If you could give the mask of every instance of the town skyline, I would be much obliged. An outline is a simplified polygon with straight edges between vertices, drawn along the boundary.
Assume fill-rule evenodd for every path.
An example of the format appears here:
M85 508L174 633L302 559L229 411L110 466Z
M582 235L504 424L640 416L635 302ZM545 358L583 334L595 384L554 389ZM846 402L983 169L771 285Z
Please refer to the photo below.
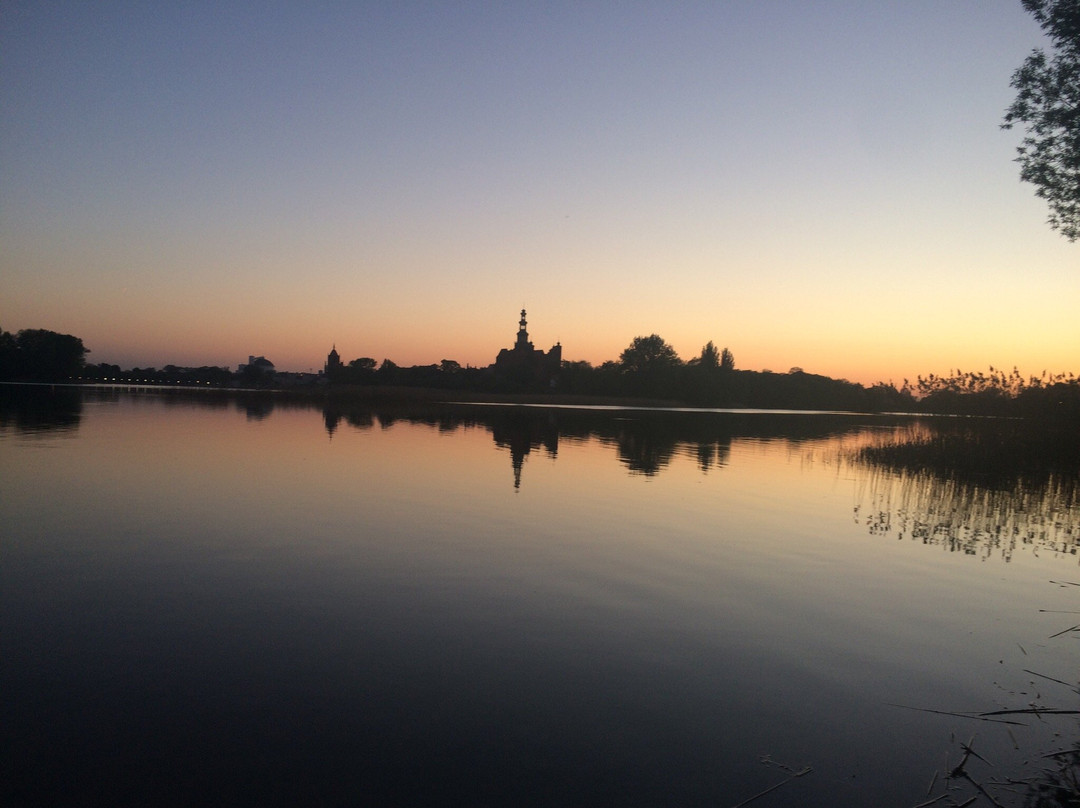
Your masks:
M1017 367L1025 376L1078 369L1080 248L1046 226L1047 208L1019 178L1014 158L1022 132L1000 130L1013 72L1046 38L1018 0L992 0L972 7L910 2L805 4L775 0L758 4L529 5L465 8L376 3L319 9L241 2L173 8L11 6L0 21L0 329L42 328L82 337L95 363L234 367L249 355L264 355L284 370L319 368L332 344L346 355L420 366L446 359L481 367L512 339L516 311L526 306L537 345L563 344L564 358L597 364L614 359L634 337L658 333L685 361L710 341L731 348L741 368L785 372L791 367L867 385L963 368Z
M269 361L276 371L292 373L319 373L324 369L329 351L314 357L306 364L287 364L278 360L268 352L248 352L245 357L228 350L227 358L221 361L202 361L203 354L193 354L182 349L174 350L164 357L155 357L140 353L134 355L145 357L142 361L119 360L103 355L87 345L86 363L91 365L106 364L119 366L123 369L177 367L220 367L233 371L257 358ZM872 375L862 378L838 375L797 363L786 367L776 366L752 367L739 362L738 369L769 373L785 373L794 370L857 383L868 387L878 383L890 383L901 389L905 380L912 383L919 377L952 375L955 371L978 372L993 368L1015 370L1025 378L1078 372L1075 360L1070 364L1056 366L1045 363L1022 367L1014 363L988 361L982 364L962 365L957 363L944 368L923 369L901 377ZM337 351L343 366L357 359L373 359L378 366L387 360L401 367L430 366L449 360L463 367L484 368L495 365L498 353L513 345L513 339L505 339L505 343L492 351L493 356L481 357L475 361L461 361L449 345L445 350L430 352L418 361L399 361L397 357L378 355L331 342L330 351ZM651 334L663 338L654 331L628 337L625 343L610 356L598 360L584 359L571 353L561 359L568 362L585 362L596 368L606 362L617 362L622 351L635 339ZM685 352L672 345L680 361L684 363L697 358L709 342L738 356L731 346L714 339L707 339L698 347ZM561 348L563 341L556 339L550 343ZM195 357L187 362L182 357ZM218 352L215 356L222 356L226 352ZM11 333L22 329L17 327Z

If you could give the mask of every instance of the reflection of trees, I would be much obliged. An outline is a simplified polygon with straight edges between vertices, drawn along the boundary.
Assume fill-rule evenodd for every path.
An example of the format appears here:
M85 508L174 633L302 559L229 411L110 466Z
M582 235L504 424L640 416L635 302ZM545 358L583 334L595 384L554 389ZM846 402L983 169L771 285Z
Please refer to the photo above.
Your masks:
M247 395L237 400L238 407L245 413L247 420L252 421L260 421L265 419L273 412L275 404L274 400L269 396L257 396Z
M309 409L321 412L327 432L333 435L343 422L357 429L390 428L397 422L424 424L446 433L467 428L482 428L492 432L498 446L522 453L543 446L554 452L560 439L596 440L615 449L618 457L632 473L657 474L679 455L693 458L702 471L725 466L733 439L782 440L793 444L860 432L869 424L886 424L884 417L817 414L749 413L697 410L665 410L485 405L406 400L390 402L354 401L337 397L322 399L286 391L238 391L223 389L100 388L70 388L74 399L119 400L125 396L152 397L164 406L220 409L234 407L251 419L262 420L277 410Z
M896 535L983 558L999 555L1007 562L1019 546L1077 555L1080 538L1080 468L1056 465L1054 454L1042 451L1046 437L1017 437L1015 424L983 425L978 430L947 427L911 433L906 440L863 448L854 456L861 470L857 514L873 535ZM994 438L993 426L1002 427Z
M345 413L345 420L351 426L360 429L366 429L374 426L374 419L372 414L367 412L351 412Z
M618 456L631 472L652 477L669 464L676 451L677 441L671 433L665 434L665 430L653 428L643 428L643 423L632 421L622 421L617 439Z
M698 465L702 472L708 472L713 466L722 467L727 464L731 449L730 438L723 441L719 440L714 443L698 443L696 452Z
M668 466L675 456L684 455L693 457L701 471L706 472L713 468L726 466L734 433L728 418L703 418L701 413L674 415L670 413L655 414L650 413L632 417L625 417L614 420L612 424L617 431L615 438L619 458L632 474L655 475Z
M338 401L322 407L327 430L332 436L342 420L362 430L377 424L385 429L400 421L426 425L445 433L468 428L489 429L497 446L510 451L516 489L521 485L524 462L531 451L542 448L555 458L560 439L579 441L595 440L614 449L617 457L633 475L656 476L678 456L691 457L703 473L727 465L733 439L784 440L793 444L863 430L868 421L852 416L729 413L692 410L673 411L472 405L468 404L436 405L413 402L394 405L357 405L352 409Z
M70 431L75 431L80 425L82 409L82 398L79 390L75 388L40 385L0 385L0 429L12 429L27 434Z
M337 407L329 405L323 409L324 422L327 433L332 438L342 420L354 428L363 429L371 428L374 424L374 416L370 411L356 410L349 410L343 411Z

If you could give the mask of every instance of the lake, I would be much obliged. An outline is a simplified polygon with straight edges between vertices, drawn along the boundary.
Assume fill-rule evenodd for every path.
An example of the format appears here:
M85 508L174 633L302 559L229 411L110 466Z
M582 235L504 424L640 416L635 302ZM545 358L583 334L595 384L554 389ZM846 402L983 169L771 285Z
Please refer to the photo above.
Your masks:
M1030 761L1076 741L1076 717L1015 714L988 721L957 714L1042 706L1074 709L1080 574L1080 501L1072 481L1053 476L1007 489L858 460L858 448L954 426L956 421L892 416L453 405L367 408L307 403L282 396L5 386L0 395L0 667L3 805L708 805L913 806L945 791L944 775L968 741L993 767L973 759L967 770L981 783L1030 774ZM956 802L971 785L957 781Z

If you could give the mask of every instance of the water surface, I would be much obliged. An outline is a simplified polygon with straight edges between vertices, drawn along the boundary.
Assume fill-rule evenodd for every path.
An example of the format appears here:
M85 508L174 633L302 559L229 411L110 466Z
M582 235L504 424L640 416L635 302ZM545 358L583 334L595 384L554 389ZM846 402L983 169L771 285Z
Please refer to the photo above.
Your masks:
M1024 671L1075 680L1075 638L1050 636L1074 624L1077 605L1077 502L1072 489L996 491L855 463L852 450L913 428L911 419L859 416L447 406L376 411L306 405L266 396L247 398L58 390L6 393L0 416L0 678L6 804L488 804L735 805L809 766L813 770L752 804L915 806L960 739L971 738L1003 777L1038 750L1061 748L1076 732L1066 718L1002 725L912 710L976 711L1038 703L1072 707L1069 690Z

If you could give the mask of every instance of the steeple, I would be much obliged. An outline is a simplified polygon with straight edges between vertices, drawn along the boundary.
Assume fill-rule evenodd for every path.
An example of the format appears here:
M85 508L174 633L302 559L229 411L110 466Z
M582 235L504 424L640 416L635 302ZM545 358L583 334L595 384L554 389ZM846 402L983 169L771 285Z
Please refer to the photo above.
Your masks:
M331 352L328 354L327 361L324 367L324 373L328 375L336 374L342 367L340 356L336 350L336 343L332 348Z
M537 350L529 339L527 328L527 311L522 307L516 340L512 347L500 349L493 366L503 388L516 390L535 389L550 389L554 387L561 368L562 347L558 343L549 351Z
M521 311L521 318L519 322L519 329L515 345L515 349L525 349L532 350L533 346L528 339L526 315L526 311L523 307Z

